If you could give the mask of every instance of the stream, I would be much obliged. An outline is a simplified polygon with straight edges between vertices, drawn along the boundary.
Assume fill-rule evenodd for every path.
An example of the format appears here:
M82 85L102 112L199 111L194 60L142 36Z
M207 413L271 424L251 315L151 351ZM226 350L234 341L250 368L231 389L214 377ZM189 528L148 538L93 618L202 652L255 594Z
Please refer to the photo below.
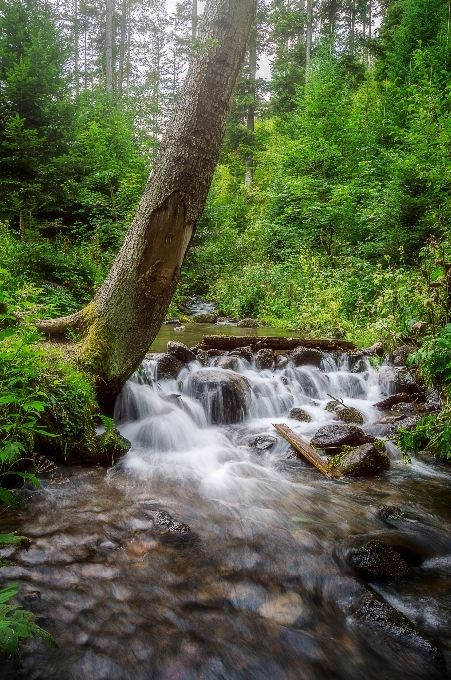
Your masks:
M133 443L131 451L111 470L76 467L64 469L65 483L44 483L42 489L33 493L24 508L0 517L0 530L16 530L32 539L29 551L6 547L0 553L12 563L0 571L1 584L20 581L19 600L59 642L55 651L34 640L23 644L20 663L5 662L3 678L35 680L427 680L451 677L451 468L425 455L404 466L398 449L390 445L391 470L372 477L331 480L295 456L289 444L273 429L273 423L286 423L308 442L319 428L335 418L325 407L331 394L364 414L364 431L382 437L381 414L373 405L384 397L377 374L366 358L355 370L346 355L324 355L321 367L287 365L276 370L257 370L256 364L237 357L233 371L246 379L245 406L234 424L222 423L220 414L233 407L216 391L199 392L198 385L205 369L197 360L184 367L176 380L156 380L156 360L148 359L126 385L116 404L115 421L122 434ZM446 662L439 663L373 624L356 619L354 603L371 592L407 616L439 648ZM352 548L376 537L405 546L411 557L408 576L389 582L365 583L348 563ZM312 419L308 423L288 418L292 407L302 407ZM387 520L381 506L400 506L404 516Z

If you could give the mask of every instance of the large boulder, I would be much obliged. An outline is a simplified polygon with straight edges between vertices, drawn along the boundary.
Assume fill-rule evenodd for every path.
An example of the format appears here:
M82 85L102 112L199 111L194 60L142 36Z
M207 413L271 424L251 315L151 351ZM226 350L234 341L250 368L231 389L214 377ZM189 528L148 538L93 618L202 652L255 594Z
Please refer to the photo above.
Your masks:
M295 366L312 365L318 367L320 366L322 358L322 352L313 348L298 347L291 352L291 357Z
M188 363L192 361L196 360L196 356L186 345L181 342L177 341L169 341L167 344L167 352L172 355L176 357L180 362L184 363Z
M218 318L216 314L208 313L201 313L194 315L192 318L193 322L197 323L206 324L216 324Z
M261 349L257 352L256 357L257 365L260 370L271 369L274 364L274 351L271 349Z
M156 357L157 371L157 380L176 379L179 373L183 367L183 363L176 358L173 354L162 354Z
M237 325L238 328L258 328L259 326L258 321L254 319L250 318L245 318L241 320L240 320Z
M339 453L344 446L358 446L369 443L375 443L376 438L366 433L360 428L354 425L344 424L330 424L321 427L314 436L311 443L314 447L324 450L329 453Z
M386 453L381 451L377 447L369 443L356 448L342 456L337 466L341 473L346 476L360 476L374 474L386 470L390 468L390 459Z
M383 410L390 410L399 403L407 403L412 401L414 399L406 393L398 393L386 398L382 401L375 403L373 407Z
M205 410L209 422L216 424L228 424L241 422L247 415L250 390L248 381L242 376L227 369L213 368L204 368L190 376L187 385L187 390L190 395L201 402Z
M408 566L401 554L390 545L384 541L376 539L369 541L356 550L352 552L350 559L351 564L362 577L369 580L380 580L387 581L405 575L408 571Z

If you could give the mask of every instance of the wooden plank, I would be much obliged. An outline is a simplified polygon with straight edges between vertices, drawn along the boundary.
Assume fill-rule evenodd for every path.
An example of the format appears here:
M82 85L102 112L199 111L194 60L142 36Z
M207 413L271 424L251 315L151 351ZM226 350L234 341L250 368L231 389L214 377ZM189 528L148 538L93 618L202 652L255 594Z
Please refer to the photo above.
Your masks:
M285 424L273 424L276 430L304 457L327 477L332 479L342 477L341 473L334 469L329 468L328 465L327 460L320 456L316 450L304 441L292 430Z
M260 342L262 348L269 348L275 350L291 350L298 347L313 348L325 351L341 350L342 351L353 351L357 347L352 343L347 341L336 339L307 339L266 336L247 335L241 336L213 335L207 335L203 337L202 347L207 347L212 349L231 350L246 346L254 346Z

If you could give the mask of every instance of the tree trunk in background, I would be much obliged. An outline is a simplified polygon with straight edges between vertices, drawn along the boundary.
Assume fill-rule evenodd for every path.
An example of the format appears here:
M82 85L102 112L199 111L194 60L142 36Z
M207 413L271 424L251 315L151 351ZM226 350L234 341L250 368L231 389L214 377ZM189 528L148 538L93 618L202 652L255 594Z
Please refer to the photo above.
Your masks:
M171 121L161 144L159 152L135 217L108 276L90 305L74 316L41 322L39 328L50 335L65 334L70 328L79 330L82 337L78 348L80 364L97 377L99 399L103 405L112 401L128 378L142 360L161 326L180 276L183 259L203 210L219 155L256 10L257 0L209 0L199 28L199 47L195 52Z
M306 72L305 79L308 83L310 67L311 59L312 42L313 34L313 0L307 0L307 18L306 41L306 51L305 70Z
M330 54L333 54L334 51L335 41L336 25L338 8L337 5L337 0L331 0L330 4L329 13L330 37Z
M74 69L74 73L76 94L78 95L79 91L79 30L78 7L78 0L75 0L74 5Z
M126 40L127 18L127 0L122 0L121 20L120 37L119 65L118 70L118 77L117 86L119 95L122 95L123 90L124 72L124 68L126 48Z
M249 93L250 101L247 114L247 129L250 134L251 143L253 144L253 136L255 128L255 112L256 90L257 56L257 27L255 23L251 32L249 44ZM251 186L253 180L254 156L251 151L246 157L245 186Z
M197 0L192 0L192 40L194 46L197 37L198 14L198 11Z
M110 94L113 90L113 0L106 0L106 22L105 45L105 58L106 80L106 89Z

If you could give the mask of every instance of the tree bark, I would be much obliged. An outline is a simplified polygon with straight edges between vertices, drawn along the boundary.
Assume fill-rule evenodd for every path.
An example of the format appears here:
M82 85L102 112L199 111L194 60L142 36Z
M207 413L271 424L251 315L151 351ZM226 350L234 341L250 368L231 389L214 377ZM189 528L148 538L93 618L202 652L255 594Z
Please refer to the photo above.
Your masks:
M257 56L257 27L255 23L251 32L249 44L249 94L250 100L247 113L247 128L252 146L253 144L253 137L255 129L255 113L256 91ZM253 181L254 159L254 155L251 150L246 157L245 186L251 186Z
M198 7L197 0L192 0L192 41L193 45L195 44L197 37L198 15Z
M106 89L110 94L113 90L113 0L106 0L106 22L105 45L105 58L106 80Z
M199 30L198 42L172 118L161 144L159 152L135 217L117 257L104 283L89 306L70 317L42 322L38 327L49 335L66 333L69 328L78 329L82 338L78 347L79 363L97 377L99 401L104 404L111 402L146 354L161 325L180 277L181 265L204 207L222 144L234 94L246 53L246 47L256 11L257 0L208 0Z

